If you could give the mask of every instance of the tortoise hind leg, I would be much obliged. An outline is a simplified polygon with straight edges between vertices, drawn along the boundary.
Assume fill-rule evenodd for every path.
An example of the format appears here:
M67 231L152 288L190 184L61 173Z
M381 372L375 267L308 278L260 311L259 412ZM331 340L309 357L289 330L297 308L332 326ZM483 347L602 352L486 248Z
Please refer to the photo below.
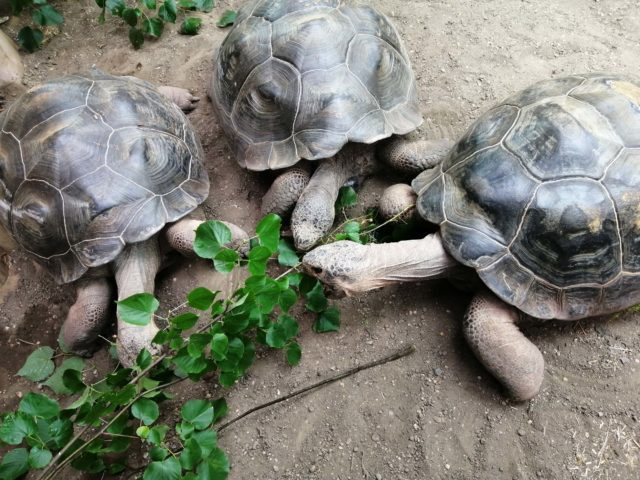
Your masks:
M95 341L109 319L110 307L113 291L112 285L107 278L88 278L79 280L76 285L77 296L76 301L71 307L61 329L58 341L62 351L71 352L83 356L89 356L95 348Z
M485 291L474 296L465 316L463 328L466 339L476 356L488 371L505 386L514 400L528 400L537 394L542 382L544 370L544 360L538 348L523 335L516 325L518 318L517 310L503 302L490 292Z
M408 140L401 137L397 137L385 143L380 149L378 155L380 159L397 170L415 175L423 171L434 167L442 162L453 146L453 142L448 139L426 140Z

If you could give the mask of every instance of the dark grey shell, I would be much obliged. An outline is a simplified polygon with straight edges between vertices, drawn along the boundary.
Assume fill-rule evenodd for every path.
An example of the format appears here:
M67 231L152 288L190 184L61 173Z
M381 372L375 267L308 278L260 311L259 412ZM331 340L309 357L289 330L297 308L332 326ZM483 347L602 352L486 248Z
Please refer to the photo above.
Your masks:
M86 75L74 75L47 82L30 90L18 99L0 117L0 222L23 248L29 252L61 283L76 280L89 268L105 264L113 260L127 244L147 240L167 223L176 221L197 207L207 196L209 189L208 175L203 165L202 148L184 114L149 83L130 77L116 77L96 71Z
M387 18L373 8L336 0L311 1L256 0L248 2L239 12L236 23L220 47L215 60L210 93L219 119L239 163L250 170L279 169L295 164L300 158L317 159L333 156L347 141L371 143L394 134L408 133L421 124L422 120L418 104L414 78L407 55L398 33Z
M512 96L480 117L456 145L449 156L435 172L421 174L413 183L419 195L419 211L426 219L439 224L446 249L460 262L476 269L481 278L499 297L528 314L540 318L576 319L616 311L640 302L640 80L632 77L601 74L569 77L538 83Z

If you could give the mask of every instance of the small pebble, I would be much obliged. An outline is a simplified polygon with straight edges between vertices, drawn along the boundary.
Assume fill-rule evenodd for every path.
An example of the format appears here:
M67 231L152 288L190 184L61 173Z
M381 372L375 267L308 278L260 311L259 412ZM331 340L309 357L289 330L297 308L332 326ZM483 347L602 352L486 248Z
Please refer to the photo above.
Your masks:
M517 433L518 433L519 436L524 436L526 433L527 432L523 429L518 429Z
M376 480L382 480L382 475L380 474L376 474Z
M380 439L380 438L378 434L374 434L372 435L372 439L374 442L378 442Z

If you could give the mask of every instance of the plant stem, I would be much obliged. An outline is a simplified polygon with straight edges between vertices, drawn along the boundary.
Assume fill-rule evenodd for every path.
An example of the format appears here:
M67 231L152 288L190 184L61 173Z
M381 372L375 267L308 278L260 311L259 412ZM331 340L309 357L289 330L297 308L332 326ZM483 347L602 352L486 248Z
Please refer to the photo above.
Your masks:
M332 383L364 370L385 364L399 359L409 355L415 352L415 346L409 345L389 355L371 362L366 363L350 369L303 388L279 397L275 399L252 408L248 410L218 427L216 431L220 432L241 419L255 412L265 408L287 400L330 383Z
M123 407L96 433L75 450L62 462L56 467L46 476L44 476L45 472L40 476L38 480L49 480L55 478L54 475L64 468L69 463L93 441L105 433L108 428L138 400L145 395L153 391L167 388L185 380L187 378L180 378L164 384L163 384L142 392L132 399L128 404Z

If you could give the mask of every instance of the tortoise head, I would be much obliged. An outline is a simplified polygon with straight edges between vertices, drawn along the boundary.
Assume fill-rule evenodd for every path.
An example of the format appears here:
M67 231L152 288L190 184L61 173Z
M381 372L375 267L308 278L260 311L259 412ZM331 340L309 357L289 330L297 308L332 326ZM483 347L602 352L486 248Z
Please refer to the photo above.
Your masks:
M368 245L364 245L350 241L340 241L320 246L307 253L302 260L303 267L308 274L317 278L327 286L335 293L343 293L349 296L355 293L366 291L381 287L388 283L382 270L375 265L378 258Z

